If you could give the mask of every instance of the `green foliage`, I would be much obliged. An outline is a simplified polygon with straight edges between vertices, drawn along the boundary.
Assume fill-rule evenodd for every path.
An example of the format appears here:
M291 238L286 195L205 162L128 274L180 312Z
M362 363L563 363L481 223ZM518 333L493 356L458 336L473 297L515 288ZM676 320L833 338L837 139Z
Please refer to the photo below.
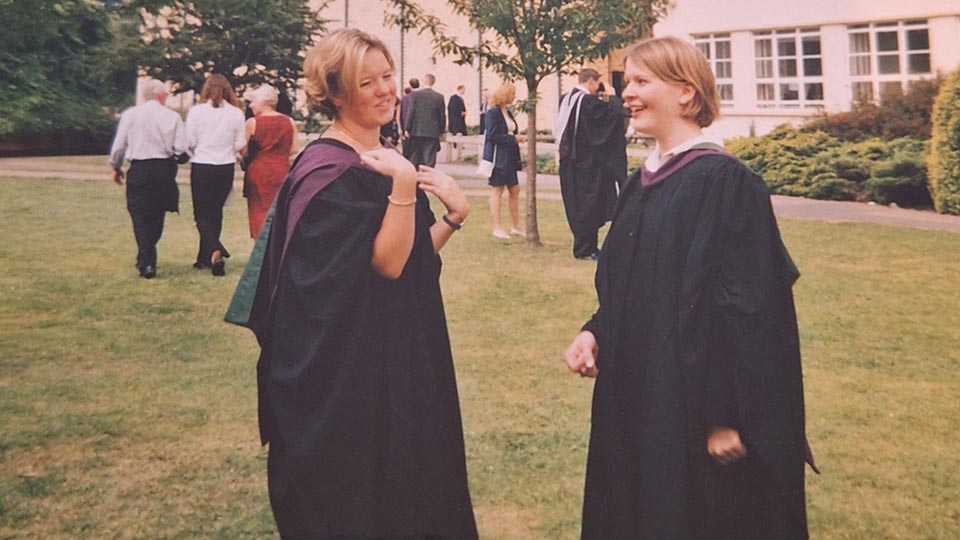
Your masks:
M102 86L100 48L110 41L112 36L109 16L101 3L81 0L35 0L30 2L0 1L0 19L4 26L0 39L0 127L0 143L4 140L22 143L44 139L58 139L107 140L114 123L103 106L109 102Z
M896 203L901 206L928 207L932 202L926 186L926 169L923 159L925 142L906 137L885 141L877 138L856 142L845 142L824 132L799 130L783 125L764 137L734 139L727 142L727 150L736 155L765 180L772 193L830 200L874 201L883 204Z
M806 123L800 130L806 132L823 132L844 141L861 141L872 138L888 140L904 137L929 139L931 131L931 108L940 84L939 79L915 81L911 83L906 94L901 90L886 94L879 104L872 102L861 102L854 104L851 111L821 116Z
M536 162L537 167L537 172L542 174L555 175L559 175L559 165L556 161L554 156L550 154L538 154Z
M948 214L960 214L960 68L952 73L944 83L936 99L933 109L933 130L926 161L929 171L929 185L937 212Z
M125 7L124 12L129 16L139 18L143 24L143 42L137 49L137 63L152 77L173 81L178 90L200 90L210 72L226 75L236 88L267 82L285 90L294 89L302 67L302 56L315 38L323 32L325 21L317 15L326 6L325 2L311 10L303 0L207 0L203 2L148 0L138 0Z

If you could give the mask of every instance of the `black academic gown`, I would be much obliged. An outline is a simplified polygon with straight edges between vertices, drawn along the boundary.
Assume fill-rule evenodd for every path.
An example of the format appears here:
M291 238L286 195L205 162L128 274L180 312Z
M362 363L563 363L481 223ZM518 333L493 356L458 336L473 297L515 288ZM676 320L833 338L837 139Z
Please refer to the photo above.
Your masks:
M799 345L791 286L798 274L782 244L765 184L732 156L707 155L691 161L659 183L641 189L638 171L627 180L599 260L596 281L600 307L585 329L592 331L599 341L598 373L594 393L582 532L583 540L799 540L807 538L804 492L805 434ZM737 428L748 449L748 459L726 467L714 463L706 451L706 432L711 424Z
M343 171L307 203L301 216L287 223L279 217L291 215L286 202L279 203L264 276L260 284L253 317L263 351L258 366L262 438L269 443L268 474L270 500L282 539L476 539L477 533L468 492L462 431L456 384L439 283L441 260L434 252L429 228L435 221L425 194L418 192L415 243L399 280L384 279L371 268L373 242L384 214L392 184L388 178L362 168L357 163ZM280 260L276 255L285 230L290 240ZM305 177L304 186L328 173L321 169ZM272 304L260 293L277 282Z
M596 233L611 218L616 204L618 186L627 176L626 144L624 132L622 102L615 96L607 103L592 95L586 95L581 99L579 120L574 131L576 112L572 113L559 143L559 172L562 196L567 219L575 239L582 237L592 240L592 249L596 249ZM575 253L576 256L584 256L590 253Z
M448 132L452 134L466 134L466 126L465 119L462 113L466 111L465 104L462 98L459 94L454 94L449 97L447 108L448 128Z

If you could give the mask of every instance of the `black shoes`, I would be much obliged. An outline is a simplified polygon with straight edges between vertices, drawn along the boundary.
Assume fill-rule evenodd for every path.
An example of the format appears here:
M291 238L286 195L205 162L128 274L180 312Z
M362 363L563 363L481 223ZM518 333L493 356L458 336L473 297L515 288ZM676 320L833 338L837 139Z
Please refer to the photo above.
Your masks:
M140 270L140 277L147 279L153 279L156 275L156 269L153 265L149 265L144 267Z
M225 260L219 251L214 251L211 264L211 274L214 276L225 276Z
M595 252L591 254L583 257L577 257L578 260L591 261L597 261L599 256L600 255L596 252Z

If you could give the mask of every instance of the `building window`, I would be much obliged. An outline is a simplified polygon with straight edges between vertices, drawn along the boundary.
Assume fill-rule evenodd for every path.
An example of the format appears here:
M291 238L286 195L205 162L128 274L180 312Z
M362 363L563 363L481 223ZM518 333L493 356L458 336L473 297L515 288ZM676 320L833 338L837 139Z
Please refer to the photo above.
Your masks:
M848 26L851 82L851 100L856 101L872 101L894 92L903 92L911 81L927 78L931 75L929 36L927 21L921 20Z
M717 89L722 106L732 106L733 98L732 52L730 34L708 34L694 36L694 42L696 46L708 60L715 74Z
M824 89L821 45L819 29L794 29L754 33L755 76L757 80L756 95L758 106L789 108L811 107L820 108L824 106Z

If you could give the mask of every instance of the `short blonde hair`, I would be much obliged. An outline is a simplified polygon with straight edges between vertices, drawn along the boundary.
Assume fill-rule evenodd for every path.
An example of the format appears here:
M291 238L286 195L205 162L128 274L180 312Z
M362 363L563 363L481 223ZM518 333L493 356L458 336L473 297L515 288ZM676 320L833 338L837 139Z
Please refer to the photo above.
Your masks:
M683 116L692 119L701 127L708 127L719 114L719 99L714 74L705 56L691 44L676 37L666 36L641 41L630 47L626 54L626 58L636 64L644 66L661 79L667 82L681 84L689 84L695 91L695 97L684 107Z
M331 119L337 119L338 111L333 99L337 98L351 104L355 100L359 89L359 76L364 56L370 50L381 50L392 69L396 69L393 59L383 42L376 37L356 29L339 29L325 36L307 53L304 63L305 91L310 109L323 114Z
M498 107L501 106L505 106L513 103L516 97L516 89L512 83L505 83L498 88L492 95L489 100L489 105Z

